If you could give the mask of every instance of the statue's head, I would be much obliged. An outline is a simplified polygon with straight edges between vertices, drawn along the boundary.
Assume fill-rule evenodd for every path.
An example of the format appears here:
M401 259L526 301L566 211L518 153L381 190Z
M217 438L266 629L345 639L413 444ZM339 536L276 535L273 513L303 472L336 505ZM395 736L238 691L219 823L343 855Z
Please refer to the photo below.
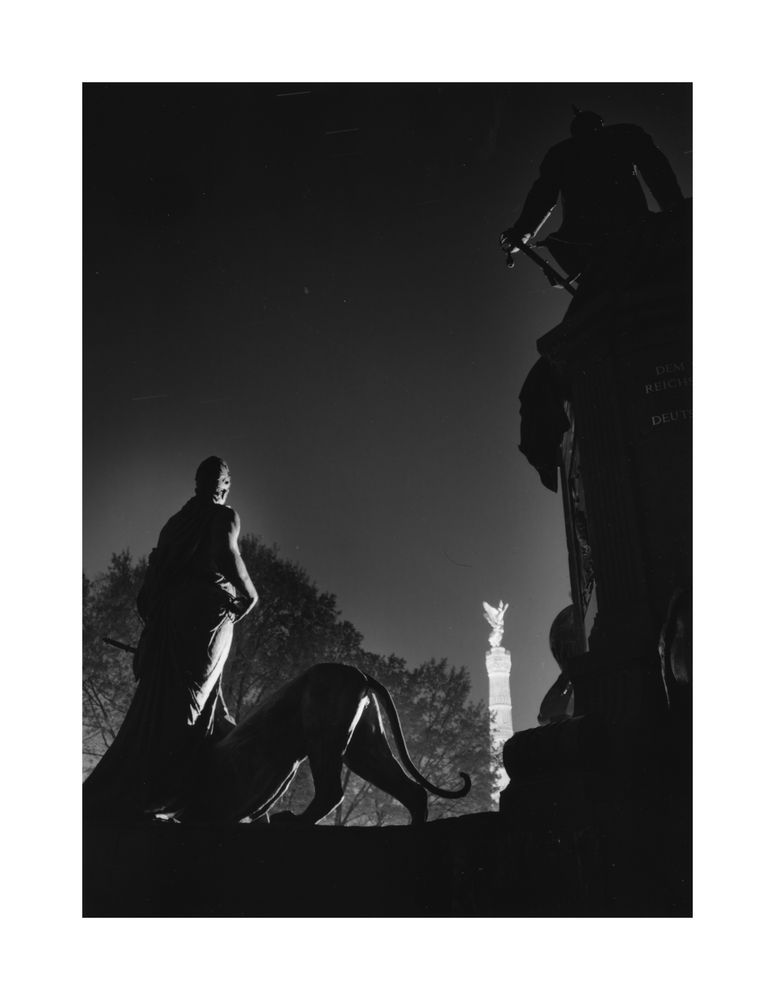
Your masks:
M551 652L563 672L569 659L584 652L578 629L576 610L574 606L570 605L561 611L555 618L550 628L549 643Z
M195 475L195 495L207 498L218 504L224 504L230 488L230 471L225 461L216 456L210 456L199 465Z
M603 128L604 122L601 116L594 112L590 111L581 111L573 104L574 117L571 122L570 131L572 136L577 137L591 134L598 131Z

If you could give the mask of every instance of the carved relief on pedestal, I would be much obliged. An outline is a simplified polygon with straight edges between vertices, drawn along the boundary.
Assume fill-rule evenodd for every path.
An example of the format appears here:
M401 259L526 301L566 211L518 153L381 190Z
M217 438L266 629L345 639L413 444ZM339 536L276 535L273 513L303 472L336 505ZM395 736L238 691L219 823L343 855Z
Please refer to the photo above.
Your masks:
M582 621L589 605L595 580L592 550L589 538L586 509L582 483L577 462L568 480L568 488L574 539L576 547L577 557L576 563L578 575L578 582L582 616Z

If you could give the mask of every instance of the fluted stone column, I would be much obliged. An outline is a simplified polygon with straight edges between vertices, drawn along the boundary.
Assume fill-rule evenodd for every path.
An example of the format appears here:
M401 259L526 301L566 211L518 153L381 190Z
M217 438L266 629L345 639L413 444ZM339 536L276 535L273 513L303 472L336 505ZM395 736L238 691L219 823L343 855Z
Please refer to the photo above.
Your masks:
M494 715L491 731L492 744L501 759L503 745L513 734L513 725L510 686L511 653L500 645L490 649L486 655L486 665L489 682L489 709ZM497 788L494 797L496 801L509 780L502 766L498 770Z

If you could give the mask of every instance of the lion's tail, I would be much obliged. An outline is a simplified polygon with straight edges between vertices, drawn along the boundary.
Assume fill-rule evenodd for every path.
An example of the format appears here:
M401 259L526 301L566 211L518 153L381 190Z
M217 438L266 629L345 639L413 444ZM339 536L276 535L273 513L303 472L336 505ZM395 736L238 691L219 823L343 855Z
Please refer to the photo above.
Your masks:
M369 686L377 696L388 717L400 758L409 773L427 790L440 797L452 799L461 798L468 794L471 788L471 778L466 772L459 772L463 782L463 788L456 790L445 790L434 785L421 775L412 761L408 751L397 711L389 691L379 682L369 675L365 675Z

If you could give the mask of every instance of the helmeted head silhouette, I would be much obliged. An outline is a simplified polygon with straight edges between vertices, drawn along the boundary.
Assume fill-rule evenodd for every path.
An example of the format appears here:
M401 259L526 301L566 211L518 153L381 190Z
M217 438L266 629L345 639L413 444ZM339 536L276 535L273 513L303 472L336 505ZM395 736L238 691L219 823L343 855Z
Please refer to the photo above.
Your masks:
M590 134L600 130L604 124L602 117L596 113L591 111L581 111L575 105L571 105L575 116L571 121L570 130L572 136L576 137Z

